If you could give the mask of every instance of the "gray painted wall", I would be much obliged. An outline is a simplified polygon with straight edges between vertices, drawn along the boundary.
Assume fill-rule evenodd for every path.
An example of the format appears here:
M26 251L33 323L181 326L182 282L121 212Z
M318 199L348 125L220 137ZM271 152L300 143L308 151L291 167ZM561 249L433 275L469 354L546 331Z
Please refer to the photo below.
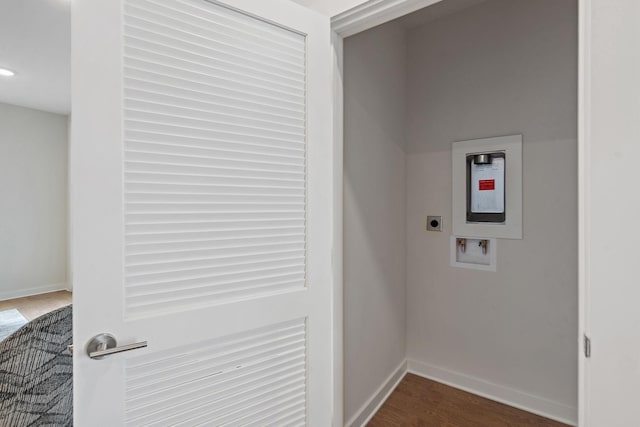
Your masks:
M68 116L61 115L0 103L0 191L2 206L0 210L0 300L45 291L67 289L67 201Z
M404 28L394 25L387 25L347 39L345 43L344 84L347 89L345 96L344 211L344 356L345 420L349 420L397 368L405 360L405 215L405 134L406 40Z
M577 405L577 141L577 8L575 0L492 0L412 30L408 35L407 182L407 358L554 401L572 408ZM498 273L471 271L449 267L450 220L445 222L445 233L424 232L426 215L441 215L451 219L451 145L453 141L523 133L523 180L524 240L498 240Z

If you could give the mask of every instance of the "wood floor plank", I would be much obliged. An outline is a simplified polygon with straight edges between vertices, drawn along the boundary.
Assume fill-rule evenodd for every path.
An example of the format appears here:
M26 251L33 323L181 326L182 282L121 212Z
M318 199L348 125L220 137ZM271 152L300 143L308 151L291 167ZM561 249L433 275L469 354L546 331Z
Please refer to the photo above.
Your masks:
M16 309L28 320L32 320L42 315L72 303L72 293L67 291L58 291L49 293L20 298L10 300L0 301L0 311Z
M408 373L395 390L368 424L368 427L534 427L569 427L564 424L551 420L457 389Z

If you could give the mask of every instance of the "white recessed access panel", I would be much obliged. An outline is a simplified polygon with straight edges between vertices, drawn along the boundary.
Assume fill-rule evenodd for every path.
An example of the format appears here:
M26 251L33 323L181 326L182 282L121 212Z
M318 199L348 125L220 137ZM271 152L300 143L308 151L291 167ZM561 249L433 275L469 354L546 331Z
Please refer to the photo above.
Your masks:
M456 267L486 271L497 272L497 239L470 238L451 236L451 266Z
M522 239L522 134L500 137L463 141L453 143L452 152L453 213L452 224L453 234L459 236L471 236L483 238L497 238Z

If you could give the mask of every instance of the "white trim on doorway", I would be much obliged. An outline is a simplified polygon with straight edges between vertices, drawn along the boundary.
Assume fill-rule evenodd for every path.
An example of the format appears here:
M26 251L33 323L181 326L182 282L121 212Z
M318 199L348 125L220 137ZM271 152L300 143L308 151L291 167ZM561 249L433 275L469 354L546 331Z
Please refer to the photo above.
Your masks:
M370 0L364 3L333 17L331 21L333 31L343 38L345 38L385 23L439 2L442 0Z
M590 35L591 21L591 0L579 0L579 12L578 93L578 229L578 298L579 320L577 343L578 361L578 426L583 427L589 426L587 405L589 385L589 371L587 367L587 360L583 352L583 341L585 336L589 336L589 293L590 287L589 278L590 252L590 213L589 209L590 201L589 197L591 186L590 178L591 174L589 154L591 150L591 75L589 66L591 54Z
M343 38L333 31L331 37L333 65L333 166L332 174L333 182L333 245L332 250L333 286L333 295L332 299L333 305L333 344L334 348L333 357L333 427L342 427L344 423L344 384L343 353L344 349L343 340L344 331L343 298L343 84L342 80L343 58Z

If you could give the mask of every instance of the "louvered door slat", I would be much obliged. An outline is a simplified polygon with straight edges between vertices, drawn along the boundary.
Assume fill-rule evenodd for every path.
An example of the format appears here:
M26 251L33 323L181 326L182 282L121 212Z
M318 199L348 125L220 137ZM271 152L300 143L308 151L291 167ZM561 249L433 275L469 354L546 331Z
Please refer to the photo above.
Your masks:
M148 2L158 5L173 6L175 10L189 14L194 18L198 18L210 23L214 22L222 28L237 31L244 35L238 37L243 39L245 35L252 35L259 39L269 40L274 43L297 50L299 53L303 53L305 49L304 40L300 38L298 34L290 31L283 31L283 29L274 25L267 25L240 13L235 13L227 9L215 7L211 7L207 4L197 0L180 0L176 2L172 0L151 0Z
M199 1L128 0L124 7L125 238L126 307L128 316L141 316L169 310L178 310L305 287L306 254L305 37L216 5Z
M127 361L126 406L127 425L131 426L226 425L242 425L278 419L304 420L306 403L306 320L301 319L217 339L197 343L182 349L171 349L144 357L132 358Z
M178 259L189 259L194 254L202 254L206 253L213 254L220 253L219 250L229 250L229 257L234 251L234 249L243 249L253 246L256 250L260 250L264 252L270 252L275 248L288 248L291 250L298 249L297 245L304 242L303 235L295 236L279 236L278 242L272 242L273 239L268 237L263 238L257 237L248 238L212 239L193 238L174 241L154 243L138 243L132 250L133 260L138 262L138 266L144 262L141 256L142 254L149 264L153 264L154 256L157 256L158 263ZM173 258L170 254L174 254Z
M238 30L235 26L227 25L221 20L216 27L212 27L207 19L203 19L198 15L188 13L183 9L173 7L169 4L163 6L156 2L141 0L134 5L128 4L129 10L137 9L137 15L154 23L179 29L186 33L202 37L206 39L211 37L223 43L238 45L250 50L260 46L263 52L274 54L288 55L292 60L297 60L301 51L290 45L280 43Z
M145 71L144 62L128 59L129 74L124 83L126 88L131 91L133 97L143 93L151 99L160 95L172 96L187 102L192 101L197 101L213 105L228 106L231 111L246 109L246 112L254 111L265 114L273 114L286 119L291 118L299 120L304 119L304 115L299 106L288 101L275 98L253 95L244 91L231 91L228 86L214 83L206 84L178 79L151 69Z
M239 169L241 168L194 166L187 167L180 165L176 165L164 163L156 163L141 161L126 161L127 173L125 179L132 173L144 174L149 177L156 176L160 174L182 177L182 178L189 177L205 178L209 177L216 178L224 178L229 179L233 177L258 180L263 179L275 179L280 180L293 181L298 183L303 182L305 177L303 173L291 172Z
M170 100L170 102L181 102L187 105L205 105L213 111L221 111L227 114L235 114L242 117L270 117L276 120L294 120L298 123L304 120L304 114L294 108L264 103L262 100L249 98L243 99L233 96L227 92L223 92L216 86L209 88L202 86L197 89L186 87L181 88L161 82L163 77L150 73L144 80L136 78L126 78L124 83L130 94L130 99L147 99L151 100L158 99ZM156 77L157 82L151 81Z
M303 86L295 85L303 76L301 72L289 70L286 64L280 64L271 60L266 64L257 64L256 60L247 58L241 55L234 55L223 49L213 49L165 38L161 35L150 33L143 33L133 28L129 28L129 34L127 38L126 61L129 65L140 70L146 69L150 67L158 69L158 73L178 78L186 74L196 80L218 86L222 83L231 84L234 90L241 93L254 94L262 94L271 93L278 96L283 96L291 102L301 102L303 97L301 90ZM266 85L270 78L281 90L270 90ZM261 65L264 72L257 72L256 67ZM231 69L238 70L234 74ZM289 88L294 90L283 90Z
M200 35L150 19L147 14L138 9L128 7L129 17L127 24L127 36L138 41L153 44L159 47L164 46L171 48L179 48L180 54L190 54L202 56L203 58L214 57L219 60L238 65L254 64L259 61L262 66L267 65L266 70L276 75L281 73L287 76L292 76L298 73L304 73L304 65L299 55L290 56L277 53L268 54L258 46L254 46L233 40L225 42L211 34L205 35ZM212 50L216 52L216 56L211 55Z
M155 114L163 114L176 115L194 119L198 119L230 126L240 124L243 129L250 127L257 130L263 130L275 132L281 132L290 135L297 135L304 130L304 124L300 121L290 120L289 123L278 123L273 117L264 119L242 115L238 117L228 112L219 112L207 105L197 105L188 102L180 108L175 107L176 102L182 102L176 99L167 99L162 102L157 99L147 99L141 100L137 98L132 98L126 101L127 108L138 111Z

